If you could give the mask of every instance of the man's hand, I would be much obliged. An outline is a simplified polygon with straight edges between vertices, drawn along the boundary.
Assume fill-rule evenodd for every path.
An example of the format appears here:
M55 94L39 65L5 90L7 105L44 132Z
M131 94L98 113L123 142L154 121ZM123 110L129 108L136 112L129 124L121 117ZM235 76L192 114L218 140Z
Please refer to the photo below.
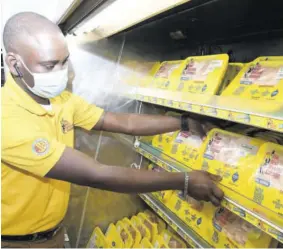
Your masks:
M223 191L218 188L215 182L221 181L221 177L210 173L205 171L197 171L197 170L189 173L189 185L188 192L187 194L197 200L201 200L208 201L212 202L215 206L219 206L222 199L223 199L224 195Z

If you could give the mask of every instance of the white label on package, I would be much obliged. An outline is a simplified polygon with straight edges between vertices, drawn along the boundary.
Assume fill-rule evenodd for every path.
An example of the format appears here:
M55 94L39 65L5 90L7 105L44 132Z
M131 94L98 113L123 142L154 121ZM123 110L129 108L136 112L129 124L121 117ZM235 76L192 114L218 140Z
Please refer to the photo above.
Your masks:
M200 147L202 143L202 139L198 136L193 134L190 132L180 132L176 138L175 143L185 144L191 147L198 148Z
M279 69L277 73L276 79L279 80L283 79L283 67L279 68Z
M206 79L208 74L212 72L217 68L222 66L223 62L222 60L213 60L197 61L191 60L186 66L184 70L183 71L181 78L183 80L189 80L200 81L204 82Z
M163 64L158 71L155 76L157 78L164 78L168 79L171 74L173 71L174 70L181 64L179 63L169 63L167 62Z
M264 186L268 187L272 187L278 190L283 191L283 155L279 155L274 150L272 153L268 153L263 164L257 170L255 178L256 178L256 182Z
M262 66L258 63L257 65L247 71L243 77L240 81L241 84L248 84L246 85L254 84L260 86L275 86L282 77L283 73L281 75L280 70L280 68L276 67L270 67Z
M209 142L206 149L204 156L205 158L222 162L233 167L237 166L240 159L245 157L249 155L256 155L258 148L257 146L251 145L249 138L229 135L219 133L215 133Z

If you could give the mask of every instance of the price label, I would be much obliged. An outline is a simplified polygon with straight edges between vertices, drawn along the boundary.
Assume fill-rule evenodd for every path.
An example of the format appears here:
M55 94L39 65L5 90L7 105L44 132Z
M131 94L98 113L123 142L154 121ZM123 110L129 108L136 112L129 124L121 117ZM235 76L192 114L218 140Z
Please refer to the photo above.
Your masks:
M158 98L157 100L157 104L162 105L163 105L163 99Z
M167 104L168 106L172 107L173 105L173 101L169 100L168 99Z
M157 103L157 98L156 97L152 97L151 100L152 103Z
M180 107L179 108L180 104L181 103L174 101L173 102L173 107L177 109L181 108Z

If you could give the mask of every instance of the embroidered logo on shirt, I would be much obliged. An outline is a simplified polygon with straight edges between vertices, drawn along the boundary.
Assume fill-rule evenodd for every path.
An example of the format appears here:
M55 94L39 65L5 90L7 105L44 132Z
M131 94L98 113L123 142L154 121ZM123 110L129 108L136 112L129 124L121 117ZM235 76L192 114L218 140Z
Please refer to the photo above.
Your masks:
M74 128L73 124L72 124L66 120L62 119L61 124L62 129L63 133L66 133L70 131Z
M39 156L42 156L47 154L49 150L49 143L46 139L40 138L41 139L36 139L33 143L32 145L32 149L35 154Z

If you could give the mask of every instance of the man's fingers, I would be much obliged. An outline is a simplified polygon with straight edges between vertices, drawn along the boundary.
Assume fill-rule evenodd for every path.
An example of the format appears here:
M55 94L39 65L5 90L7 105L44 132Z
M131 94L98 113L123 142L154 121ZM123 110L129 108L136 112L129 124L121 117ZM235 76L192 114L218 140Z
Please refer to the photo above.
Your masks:
M224 192L216 185L214 185L212 189L212 192L215 197L220 200L222 200L224 196Z
M212 180L217 182L222 180L222 177L220 175L216 175L209 172L207 172L208 175Z
M214 206L219 206L220 204L220 200L216 198L212 193L209 197L210 197L210 200Z

